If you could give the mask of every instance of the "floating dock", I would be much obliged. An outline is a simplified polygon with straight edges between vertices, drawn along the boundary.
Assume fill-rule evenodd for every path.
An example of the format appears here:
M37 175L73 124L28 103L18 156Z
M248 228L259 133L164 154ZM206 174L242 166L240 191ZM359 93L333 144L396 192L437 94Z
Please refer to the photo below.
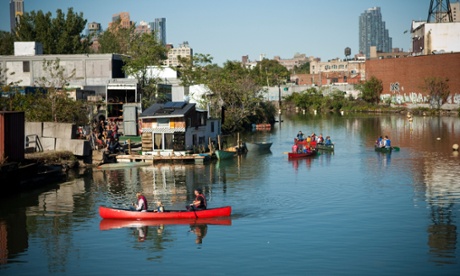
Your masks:
M154 155L136 155L133 154L129 155L116 155L117 162L148 162L153 164L156 161L160 162L161 161L193 161L196 163L203 163L208 160L210 160L210 156L205 154L182 155L172 155L168 156Z

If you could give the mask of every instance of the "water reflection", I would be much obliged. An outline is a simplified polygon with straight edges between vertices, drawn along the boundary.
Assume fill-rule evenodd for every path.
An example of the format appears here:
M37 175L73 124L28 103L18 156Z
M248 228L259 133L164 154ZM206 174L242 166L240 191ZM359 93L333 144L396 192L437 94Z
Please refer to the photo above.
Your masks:
M428 235L428 243L430 247L430 253L434 262L443 263L455 263L455 252L457 245L457 228L455 219L457 218L454 211L460 199L460 183L458 180L458 170L460 167L456 159L443 159L442 162L437 162L427 167L425 174L425 181L427 184L425 195L429 206L431 222L427 229Z
M344 266L335 259L363 258L362 269L372 270L374 249L363 245L363 241L374 240L381 243L379 250L392 263L401 265L393 269L421 266L429 275L441 274L439 268L457 269L459 265L458 246L458 227L460 197L459 164L458 152L452 152L452 145L460 142L460 120L456 118L435 118L415 117L411 123L399 116L349 117L345 116L322 119L300 118L293 122L286 116L282 131L277 126L274 130L272 152L261 155L247 154L228 161L224 160L203 165L169 164L111 170L93 170L83 177L47 190L25 194L0 201L0 265L3 273L13 274L37 268L36 274L66 273L69 268L93 266L115 273L116 267L108 268L80 256L105 256L116 250L123 257L135 262L140 260L123 250L126 244L120 241L120 237L128 237L129 245L137 250L145 248L157 258L166 256L174 261L183 256L183 250L171 245L183 238L189 240L191 246L209 243L217 227L213 223L192 221L174 222L141 222L101 221L97 212L97 205L120 206L131 203L137 191L146 192L149 202L162 201L170 209L184 208L184 203L192 201L194 188L203 187L211 207L225 203L238 206L239 223L231 228L232 232L246 233L257 232L277 224L281 225L288 219L294 226L264 233L273 240L277 240L284 256L299 265L295 268L285 267L287 274L294 274L310 266L329 274L317 267ZM299 129L320 129L333 137L338 149L334 154L323 153L316 158L287 161L287 157L281 153L291 145L292 137ZM253 258L267 253L267 248L256 249L257 235L240 235L238 243L226 241L226 234L212 238L231 256L228 263L245 259L259 269L266 266L262 258ZM292 212L293 208L265 208L267 202L276 202L289 195L289 204L313 209L326 201L330 212ZM373 145L376 135L388 134L401 151L389 154L373 153ZM408 251L402 263L393 244L385 242L384 236L402 237L398 241ZM303 249L315 244L323 256L329 256L318 263L308 262L309 253ZM311 186L295 185L292 177L293 171L303 177L303 172L316 179ZM408 223L420 230L416 235L399 227ZM367 206L362 210L344 217L346 210ZM97 246L100 237L118 241ZM375 214L384 214L372 223L365 219ZM299 235L298 228L308 229L310 235ZM169 262L158 262L159 269L165 269ZM244 274L270 273L270 271L248 271ZM120 228L109 233L97 229L98 222L101 230ZM385 214L402 213L388 219ZM383 274L392 274L382 265ZM329 237L345 237L338 242ZM330 220L341 227L331 227ZM252 250L241 250L246 244ZM189 268L184 268L179 274L185 274ZM279 180L286 180L283 186L279 185ZM331 169L324 173L323 165ZM326 185L313 185L323 181ZM278 257L270 254L266 259ZM394 228L402 229L395 233ZM421 258L429 261L420 262Z
M155 239L157 243L159 238L161 241L163 238L168 239L168 237L162 237L168 227L184 225L188 225L190 229L188 233L194 233L196 237L194 242L197 244L202 244L205 237L208 231L208 225L230 226L232 225L232 221L230 217L226 217L222 218L194 219L176 219L154 220L147 220L143 221L135 220L118 220L104 219L100 221L99 228L102 231L125 228L134 230L134 235L139 243L151 239Z
M384 167L386 167L390 166L391 161L391 157L392 153L390 152L387 153L383 152L376 152L378 163L382 165Z
M308 158L303 158L291 159L287 160L292 164L292 166L295 170L296 172L299 168L299 166L303 168L305 166L308 170L311 169L312 161L313 159L317 159L312 157L306 157Z

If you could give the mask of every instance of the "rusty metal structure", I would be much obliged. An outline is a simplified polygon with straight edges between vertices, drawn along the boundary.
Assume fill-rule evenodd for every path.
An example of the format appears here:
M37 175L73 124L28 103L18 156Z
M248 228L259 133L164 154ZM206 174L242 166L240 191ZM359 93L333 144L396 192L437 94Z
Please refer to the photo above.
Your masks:
M20 162L24 160L25 152L24 142L25 140L25 131L24 127L25 123L25 117L24 112L2 111L0 114L0 160L4 160L11 161Z

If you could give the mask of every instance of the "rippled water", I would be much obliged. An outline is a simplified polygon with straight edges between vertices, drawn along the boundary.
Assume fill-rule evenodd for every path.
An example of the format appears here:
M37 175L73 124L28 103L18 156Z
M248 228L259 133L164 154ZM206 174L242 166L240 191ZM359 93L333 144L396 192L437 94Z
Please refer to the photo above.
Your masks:
M209 275L374 275L414 274L419 275L458 275L460 268L458 232L460 205L459 156L451 149L454 143L460 144L460 118L434 118L416 117L411 124L404 116L316 116L294 115L286 118L270 132L258 132L242 135L244 140L268 140L273 142L271 152L264 154L249 153L233 160L216 161L205 165L168 164L108 170L95 169L70 182L61 184L58 188L3 200L0 204L0 274L29 275L59 274L74 275L128 274L183 275L202 273ZM151 203L160 200L170 209L182 208L193 199L192 190L203 186L210 206L232 205L232 217L224 221L205 224L125 224L101 220L97 209L99 205L128 206L137 191L142 189ZM315 158L290 161L285 153L290 150L293 138L300 129L307 134L314 132L331 136L337 148L334 153L323 152ZM389 135L400 151L387 154L373 152L373 142L378 135Z

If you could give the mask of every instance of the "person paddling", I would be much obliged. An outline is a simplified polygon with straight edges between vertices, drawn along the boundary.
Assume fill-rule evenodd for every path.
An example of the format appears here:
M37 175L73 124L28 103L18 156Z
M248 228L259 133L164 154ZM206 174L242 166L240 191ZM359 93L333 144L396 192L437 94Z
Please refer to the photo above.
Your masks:
M143 193L138 192L136 195L137 199L137 203L136 204L134 203L132 204L134 207L136 211L140 211L145 212L148 210L148 204L146 199L144 195L141 194Z
M194 193L196 197L194 201L190 205L186 206L187 210L191 211L200 210L206 210L207 206L207 204L205 196L203 193L201 188L198 188L194 190Z

